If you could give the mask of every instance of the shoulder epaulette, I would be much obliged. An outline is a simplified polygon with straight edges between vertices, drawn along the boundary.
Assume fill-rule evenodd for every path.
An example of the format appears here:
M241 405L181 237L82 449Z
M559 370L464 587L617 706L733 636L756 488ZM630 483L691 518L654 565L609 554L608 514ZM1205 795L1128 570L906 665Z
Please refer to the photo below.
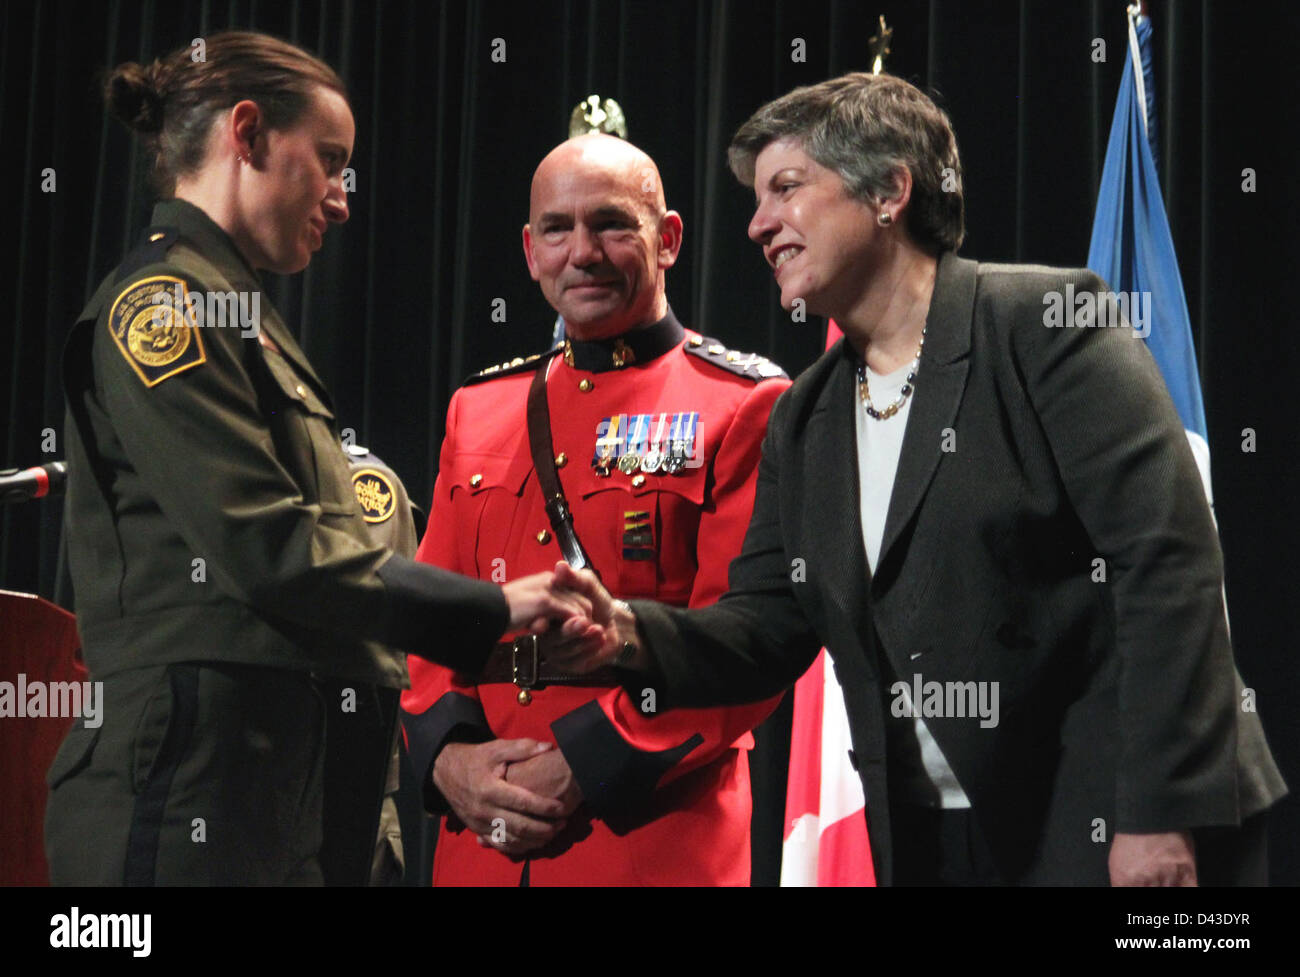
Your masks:
M150 265L165 262L169 249L179 240L179 233L176 228L155 226L146 229L139 243L124 257L117 270L117 281L124 281L140 269Z
M517 357L511 360L484 369L466 379L463 385L471 385L502 377L521 373L530 372L547 362L561 350L553 349L541 354L533 354L527 357Z
M754 354L729 349L715 339L689 333L684 346L685 351L721 369L756 382L776 377L789 379L781 367L765 357Z

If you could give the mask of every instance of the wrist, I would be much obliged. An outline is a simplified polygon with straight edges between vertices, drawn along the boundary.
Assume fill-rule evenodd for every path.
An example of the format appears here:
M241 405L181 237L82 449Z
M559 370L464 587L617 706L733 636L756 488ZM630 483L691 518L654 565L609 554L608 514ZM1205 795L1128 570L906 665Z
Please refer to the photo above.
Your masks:
M432 767L432 778L435 785L441 790L440 779L445 779L448 769L448 765L456 761L459 751L469 748L470 744L459 742L449 742L444 745L435 758Z
M639 670L644 668L646 655L641 640L634 611L625 600L616 599L611 602L614 610L613 619L616 628L618 645L611 663L614 667L631 670Z

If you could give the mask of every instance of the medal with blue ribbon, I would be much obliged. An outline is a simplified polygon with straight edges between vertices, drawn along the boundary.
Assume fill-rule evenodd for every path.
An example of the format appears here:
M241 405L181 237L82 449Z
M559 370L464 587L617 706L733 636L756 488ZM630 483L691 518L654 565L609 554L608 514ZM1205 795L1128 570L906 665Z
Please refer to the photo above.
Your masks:
M619 415L605 418L598 424L596 445L591 465L599 476L608 477L611 473L611 469L619 455L624 439L621 434L626 421L626 415Z

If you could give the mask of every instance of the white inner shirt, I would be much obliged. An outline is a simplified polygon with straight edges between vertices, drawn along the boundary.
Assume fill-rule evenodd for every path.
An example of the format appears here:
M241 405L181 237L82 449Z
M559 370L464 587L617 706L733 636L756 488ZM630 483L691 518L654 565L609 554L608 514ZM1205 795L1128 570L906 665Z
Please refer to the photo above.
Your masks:
M855 377L853 388L853 406L856 422L862 534L868 565L875 574L912 396L907 398L896 414L885 420L876 420L866 414ZM912 720L920 750L920 767L909 761L911 755L900 757L902 763L893 765L890 790L909 803L952 809L969 808L971 804L941 750L921 718L915 715ZM867 368L867 376L872 405L880 412L897 398L911 367L909 363L896 371L882 376ZM895 723L908 721L894 718L891 711L887 711L887 722ZM912 675L899 675L900 679L911 688Z

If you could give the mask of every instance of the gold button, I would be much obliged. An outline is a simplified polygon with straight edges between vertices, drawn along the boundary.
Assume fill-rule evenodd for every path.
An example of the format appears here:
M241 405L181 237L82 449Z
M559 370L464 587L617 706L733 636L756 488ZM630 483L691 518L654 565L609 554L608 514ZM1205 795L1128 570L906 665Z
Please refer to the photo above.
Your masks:
M522 706L526 706L530 704L532 700L531 692L527 689L521 689L517 695L517 701Z
M475 473L470 479L470 486L476 488L482 483L483 478L482 474Z
M508 365L511 367L516 367L524 364L525 360L521 357L516 357L510 361Z
M304 397L306 392L304 387L301 383L295 386L295 391L299 398Z
M632 486L639 488L644 484L646 480L644 475L639 474L632 478Z
M555 464L557 468L563 468L567 463L567 456L563 451L555 457Z
M713 344L708 347L708 352L713 355L720 355L726 352L725 347L719 344Z
M536 538L539 544L546 544L551 538L550 534L548 530L543 529L537 533Z
M160 232L150 235L149 240L151 242L155 242L165 237L165 233Z
M582 392L588 392L593 388L593 384L590 379L585 378L580 381L579 388Z
M688 341L692 347L697 347L703 344L703 339L698 336L691 336Z
M735 362L739 361L740 357L740 353L733 351L729 351L726 355L726 360L729 362Z

